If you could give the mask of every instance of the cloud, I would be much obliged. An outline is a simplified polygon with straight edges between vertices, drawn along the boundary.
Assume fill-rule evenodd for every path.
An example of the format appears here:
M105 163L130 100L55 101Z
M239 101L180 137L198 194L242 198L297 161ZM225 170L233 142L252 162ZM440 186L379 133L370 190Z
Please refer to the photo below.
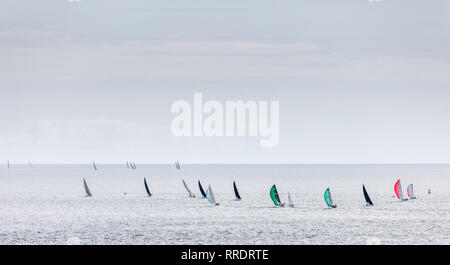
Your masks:
M98 119L81 119L73 121L79 123L79 125L93 127L111 127L114 131L118 132L122 131L123 132L127 131L138 132L142 132L146 131L146 127L138 123L132 122L116 119L111 119L102 118Z

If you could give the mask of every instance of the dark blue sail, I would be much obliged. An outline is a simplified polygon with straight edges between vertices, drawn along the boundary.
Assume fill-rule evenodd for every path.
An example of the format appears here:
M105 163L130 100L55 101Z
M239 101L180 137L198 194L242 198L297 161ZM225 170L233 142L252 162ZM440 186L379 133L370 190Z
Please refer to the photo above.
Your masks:
M235 183L235 181L233 181L234 192L237 200L241 200L241 197L238 191L237 187Z
M373 204L366 190L364 184L363 187L363 192L365 199L367 203L367 205L373 206Z
M153 194L151 194L149 189L145 178L144 179L144 183L146 191L149 197L153 196L151 195Z
M199 189L201 193L203 198L206 198L206 194L200 182L201 181L198 181Z
M95 161L93 161L93 166L95 171L97 171L97 167L96 166Z

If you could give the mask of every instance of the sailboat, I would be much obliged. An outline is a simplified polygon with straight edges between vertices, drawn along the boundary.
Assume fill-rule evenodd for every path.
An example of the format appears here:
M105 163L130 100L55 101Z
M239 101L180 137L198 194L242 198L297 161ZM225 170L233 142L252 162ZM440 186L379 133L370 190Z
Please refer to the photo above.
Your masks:
M10 161L8 159L7 164L7 168L10 168Z
M97 167L96 166L95 161L92 161L93 163L94 170L97 171Z
M233 181L233 186L236 199L234 200L238 201L241 200L241 197L238 191L235 181Z
M137 168L136 167L134 160L132 163L130 162L131 163L131 167L133 170Z
M149 187L148 189L148 185L145 177L144 180L144 184L148 197L151 197L152 195L150 192Z
M127 162L126 160L126 165L129 170L130 167L128 160Z
M337 206L338 205L334 204L333 203L330 190L328 189L330 188L327 188L324 194L324 198L326 203L328 207L332 208L336 208Z
M198 179L198 184L200 192L203 198L206 198L207 196L207 195L204 190L199 180Z
M294 208L294 204L292 200L289 191L288 194L288 206L292 208Z
M409 186L407 188L407 193L409 198L412 199L416 199L416 198L413 194L413 184L409 184Z
M177 170L181 170L181 169L178 159L176 162L175 160L175 165L177 169Z
M220 204L216 202L215 198L210 185L209 186L206 192L206 197L209 202L213 205L216 206Z
M272 200L276 207L284 207L285 204L281 202L276 186L277 185L273 185L270 191L270 196Z
M86 197L92 197L92 193L91 193L87 184L84 178L83 177L83 181L86 194Z
M183 178L182 180L183 184L188 193L190 198L195 198L195 196L188 187L185 181L184 180Z
M363 193L367 204L365 205L368 206L373 206L373 204L366 190L364 184L363 187Z
M407 198L403 198L403 193L402 191L400 179L395 183L394 188L394 190L397 197L399 199L402 201L404 201L408 200Z

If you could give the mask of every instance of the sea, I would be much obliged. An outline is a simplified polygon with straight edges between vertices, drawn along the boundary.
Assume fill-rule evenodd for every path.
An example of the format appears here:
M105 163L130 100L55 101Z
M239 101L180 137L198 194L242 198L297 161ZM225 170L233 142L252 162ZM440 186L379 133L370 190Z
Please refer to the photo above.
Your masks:
M177 170L174 165L146 165L136 163L136 169L128 169L125 164L115 165L98 163L96 171L91 164L79 165L13 165L0 167L0 244L7 245L65 245L163 245L186 244L200 245L221 244L301 245L432 244L450 244L450 164L292 165L249 165L245 164L227 165L197 164L181 165L181 170ZM408 185L413 183L415 200L399 201L394 195L394 184L400 178L404 196ZM270 188L276 184L281 200L286 203L289 192L295 207L275 207L269 195ZM212 205L199 193L198 180L206 190L210 185L219 205ZM329 188L337 208L329 209L324 201L324 191ZM375 205L367 207L362 190L363 183ZM86 198L83 183L84 178L94 196ZM242 199L236 202L232 182L235 181ZM197 198L190 198L182 182L183 178ZM144 186L144 176L153 195L148 198Z

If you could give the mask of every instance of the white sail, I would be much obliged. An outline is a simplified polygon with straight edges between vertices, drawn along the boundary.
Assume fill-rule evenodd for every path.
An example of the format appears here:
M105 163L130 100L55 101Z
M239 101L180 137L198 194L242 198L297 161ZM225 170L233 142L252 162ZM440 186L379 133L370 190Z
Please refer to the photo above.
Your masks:
M401 181L399 181L399 192L400 200L403 200L403 194L401 185Z
M206 196L209 202L214 205L219 205L216 202L215 198L210 185L209 186L206 192Z
M195 196L188 187L185 181L184 180L183 178L182 181L184 185L184 186L186 189L189 195L190 196L188 197L195 198Z
M294 207L294 203L293 203L289 192L288 194L288 206L290 207Z

